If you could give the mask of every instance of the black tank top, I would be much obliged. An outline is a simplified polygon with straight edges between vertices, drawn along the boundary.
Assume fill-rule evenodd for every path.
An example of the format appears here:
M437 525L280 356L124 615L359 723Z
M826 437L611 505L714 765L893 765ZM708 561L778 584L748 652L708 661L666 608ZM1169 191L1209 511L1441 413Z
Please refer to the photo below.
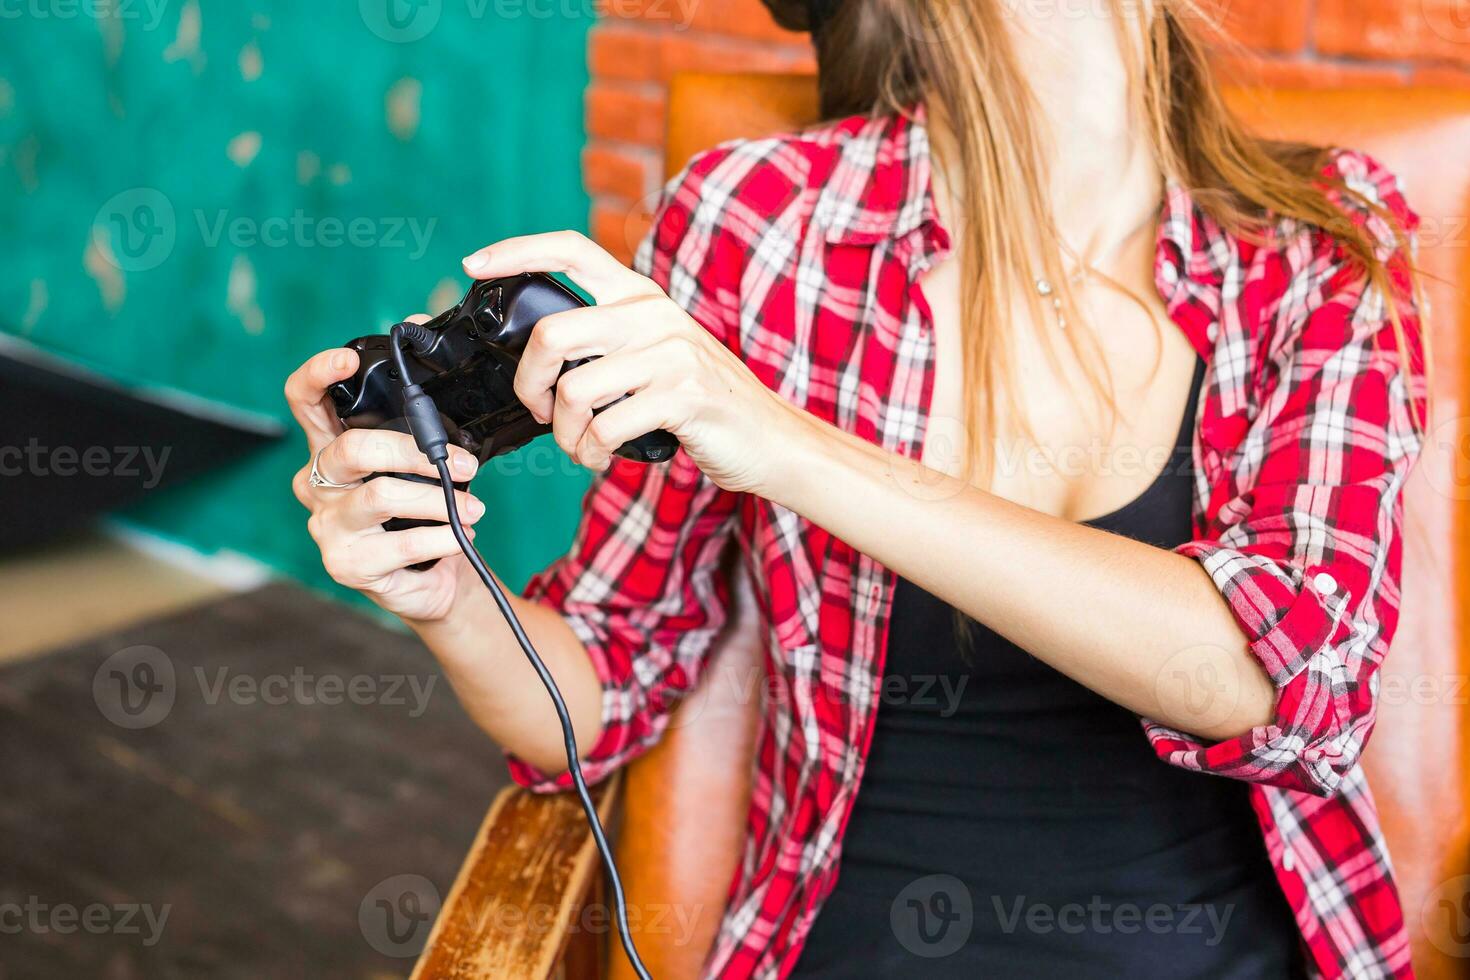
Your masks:
M793 976L802 978L945 977L1251 980L1296 976L1301 970L1297 930L1270 866L1244 783L1167 766L1152 753L1136 716L1059 673L983 626L969 622L970 645L958 642L953 607L903 579L894 597L881 703L866 771L845 832L838 882L815 922ZM1191 540L1192 432L1204 369L1199 364L1171 463L1155 483L1126 507L1087 524L1168 549Z

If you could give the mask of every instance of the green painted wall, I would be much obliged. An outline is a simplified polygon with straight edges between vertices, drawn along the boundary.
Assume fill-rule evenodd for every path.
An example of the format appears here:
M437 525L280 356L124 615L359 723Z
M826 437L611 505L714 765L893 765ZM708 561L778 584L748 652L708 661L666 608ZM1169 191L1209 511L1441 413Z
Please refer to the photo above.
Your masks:
M131 383L175 387L288 421L280 392L285 375L311 353L456 299L463 288L458 259L477 246L511 234L584 225L587 207L578 175L589 4L542 4L488 0L41 0L0 18L0 327ZM294 429L287 444L188 486L160 493L125 516L143 526L207 551L226 548L246 553L317 586L328 584L288 484L306 449ZM544 442L480 477L475 489L500 516L478 540L498 569L517 584L565 547L586 478Z

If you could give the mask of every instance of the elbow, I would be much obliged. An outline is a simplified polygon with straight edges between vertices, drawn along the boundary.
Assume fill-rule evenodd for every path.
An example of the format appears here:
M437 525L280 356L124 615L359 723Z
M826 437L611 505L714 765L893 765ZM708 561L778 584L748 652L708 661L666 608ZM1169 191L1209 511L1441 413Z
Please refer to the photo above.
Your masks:
M1156 704L1154 718L1202 743L1225 743L1262 737L1263 730L1282 724L1283 694L1252 651L1244 634L1231 622L1224 628L1232 635L1216 634L1216 638L1188 647L1170 657L1156 677L1154 694Z
M1246 667L1244 680L1237 688L1238 696L1231 700L1228 713L1222 711L1219 719L1204 718L1191 732L1205 742L1230 742L1249 739L1252 735L1279 723L1280 693L1263 671L1253 662Z
M1366 684L1335 691L1326 683L1303 688L1299 683L1273 692L1268 702L1252 701L1250 712L1239 710L1217 725L1196 725L1186 731L1146 721L1145 726L1157 755L1171 765L1327 798L1336 796L1353 776L1375 720L1375 704Z
M576 787L570 765L570 746L565 740L543 733L536 741L504 746L509 772L513 781L533 793L548 794L570 791ZM618 729L598 723L594 726L588 737L584 738L584 726L575 723L577 763L583 779L588 786L596 785L610 776L636 753L636 746L630 746L620 739Z
M575 789L575 783L565 757L531 758L519 756L507 751L506 756L510 776L515 783L535 794L552 794L568 792ZM579 764L585 783L590 787L601 783L617 771L621 764L619 760L599 760L584 757Z

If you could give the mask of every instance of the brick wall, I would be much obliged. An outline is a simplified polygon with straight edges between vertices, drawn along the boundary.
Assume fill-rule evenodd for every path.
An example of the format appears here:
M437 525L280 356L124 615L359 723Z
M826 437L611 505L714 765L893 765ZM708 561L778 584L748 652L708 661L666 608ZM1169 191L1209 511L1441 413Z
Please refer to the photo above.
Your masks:
M758 0L608 0L604 17L591 35L588 54L592 78L586 100L589 141L583 154L585 184L594 201L590 220L593 236L625 261L648 225L650 198L661 184L663 123L667 80L680 70L733 71L812 71L814 64L807 37L777 29ZM1274 85L1470 85L1470 17L1463 0L1213 0L1231 37L1245 50L1221 52L1221 68L1234 77Z
M815 71L808 35L788 33L776 27L758 0L616 0L603 5L606 15L590 36L588 53L592 79L586 99L588 140L583 159L585 185L593 200L590 226L594 237L617 256L627 259L648 225L649 198L662 185L662 146L666 83L673 73L686 70L723 71Z

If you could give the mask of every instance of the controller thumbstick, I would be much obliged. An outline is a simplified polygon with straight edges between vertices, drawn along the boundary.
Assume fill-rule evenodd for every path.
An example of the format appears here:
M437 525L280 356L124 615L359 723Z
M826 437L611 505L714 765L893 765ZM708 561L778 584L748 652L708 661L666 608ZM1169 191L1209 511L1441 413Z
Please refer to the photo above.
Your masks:
M345 383L340 382L329 387L327 393L332 402L337 413L340 417L351 411L354 403L354 397L352 392Z

